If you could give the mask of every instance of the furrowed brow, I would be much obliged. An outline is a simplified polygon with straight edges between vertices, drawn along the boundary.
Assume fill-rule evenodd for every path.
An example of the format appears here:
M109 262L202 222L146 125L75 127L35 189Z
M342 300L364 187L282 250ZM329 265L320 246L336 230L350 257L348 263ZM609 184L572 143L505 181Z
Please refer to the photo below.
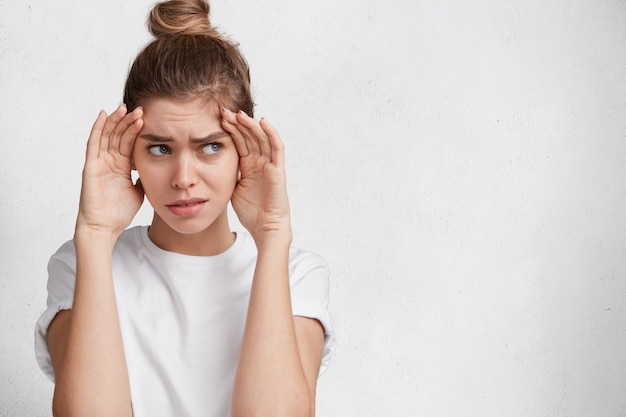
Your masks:
M160 143L171 142L175 141L171 138L152 134L143 134L138 137L140 138L146 140L150 142L155 142Z
M227 132L223 131L218 131L201 138L195 138L191 139L191 142L196 143L209 143L216 140L230 135Z
M219 131L210 134L204 137L191 139L191 143L208 143L216 140L230 135L224 131ZM138 137L149 142L162 143L172 142L175 140L170 137L156 135L154 134L143 134Z

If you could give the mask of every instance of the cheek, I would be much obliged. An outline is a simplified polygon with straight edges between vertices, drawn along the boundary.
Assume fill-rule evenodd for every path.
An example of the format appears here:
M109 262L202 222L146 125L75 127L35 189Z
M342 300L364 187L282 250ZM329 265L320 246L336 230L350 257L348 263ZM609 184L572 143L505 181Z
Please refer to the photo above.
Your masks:
M238 154L232 164L231 170L230 172L233 186L233 190L235 188L239 180L240 180L241 174L239 167L239 159Z
M159 193L159 189L158 185L163 183L162 175L163 171L162 169L158 169L152 165L144 162L143 158L139 157L134 159L134 163L138 176L141 180L141 182L144 192L149 200L151 196Z
M232 151L225 155L223 159L220 164L220 170L223 180L229 184L232 182L235 186L239 176L239 156L236 151Z
M220 179L219 184L223 191L232 194L237 186L239 173L237 164L231 164L228 166L223 168L220 173Z
M140 166L137 170L138 176L140 178L144 193L151 202L159 193L159 189L157 185L159 182L159 180L153 173L146 169Z

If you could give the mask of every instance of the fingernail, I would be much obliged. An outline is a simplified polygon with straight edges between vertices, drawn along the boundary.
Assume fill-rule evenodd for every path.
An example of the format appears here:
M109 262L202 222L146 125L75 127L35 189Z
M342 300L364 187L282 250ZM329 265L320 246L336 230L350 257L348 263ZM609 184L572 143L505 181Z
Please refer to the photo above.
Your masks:
M242 110L239 110L239 113L245 116L249 116Z
M230 110L224 107L222 107L223 112L230 116L233 113Z

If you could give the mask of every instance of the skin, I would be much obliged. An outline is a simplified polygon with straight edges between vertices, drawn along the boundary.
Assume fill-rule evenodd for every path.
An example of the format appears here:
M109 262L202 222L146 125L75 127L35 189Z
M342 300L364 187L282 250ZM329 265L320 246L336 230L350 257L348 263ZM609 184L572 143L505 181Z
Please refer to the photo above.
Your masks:
M53 410L55 416L132 416L128 377L115 301L111 268L112 250L117 238L130 223L141 205L145 193L154 208L154 216L149 233L151 240L163 249L189 255L213 255L223 252L235 241L228 225L226 206L230 200L241 222L254 239L258 252L241 352L237 369L232 404L232 416L313 416L317 375L322 357L323 329L316 320L292 316L288 276L288 252L292 237L284 167L284 148L277 131L264 120L258 122L241 112L235 113L199 99L187 101L156 99L127 114L124 105L108 116L101 111L93 127L88 143L79 211L74 238L77 256L77 275L73 309L58 313L49 328L49 346L56 377ZM142 180L133 185L130 175L134 164Z

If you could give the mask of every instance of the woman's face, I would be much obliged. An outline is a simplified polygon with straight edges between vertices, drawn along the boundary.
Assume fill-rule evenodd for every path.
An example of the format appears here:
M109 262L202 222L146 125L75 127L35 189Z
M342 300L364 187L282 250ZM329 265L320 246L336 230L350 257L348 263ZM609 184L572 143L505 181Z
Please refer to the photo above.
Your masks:
M155 211L155 218L150 232L189 235L216 229L223 234L230 234L225 210L237 183L239 156L234 143L229 134L222 129L219 109L216 104L199 99L184 101L165 99L154 99L144 105L143 127L134 145L133 159L146 195ZM151 230L155 228L164 230Z

